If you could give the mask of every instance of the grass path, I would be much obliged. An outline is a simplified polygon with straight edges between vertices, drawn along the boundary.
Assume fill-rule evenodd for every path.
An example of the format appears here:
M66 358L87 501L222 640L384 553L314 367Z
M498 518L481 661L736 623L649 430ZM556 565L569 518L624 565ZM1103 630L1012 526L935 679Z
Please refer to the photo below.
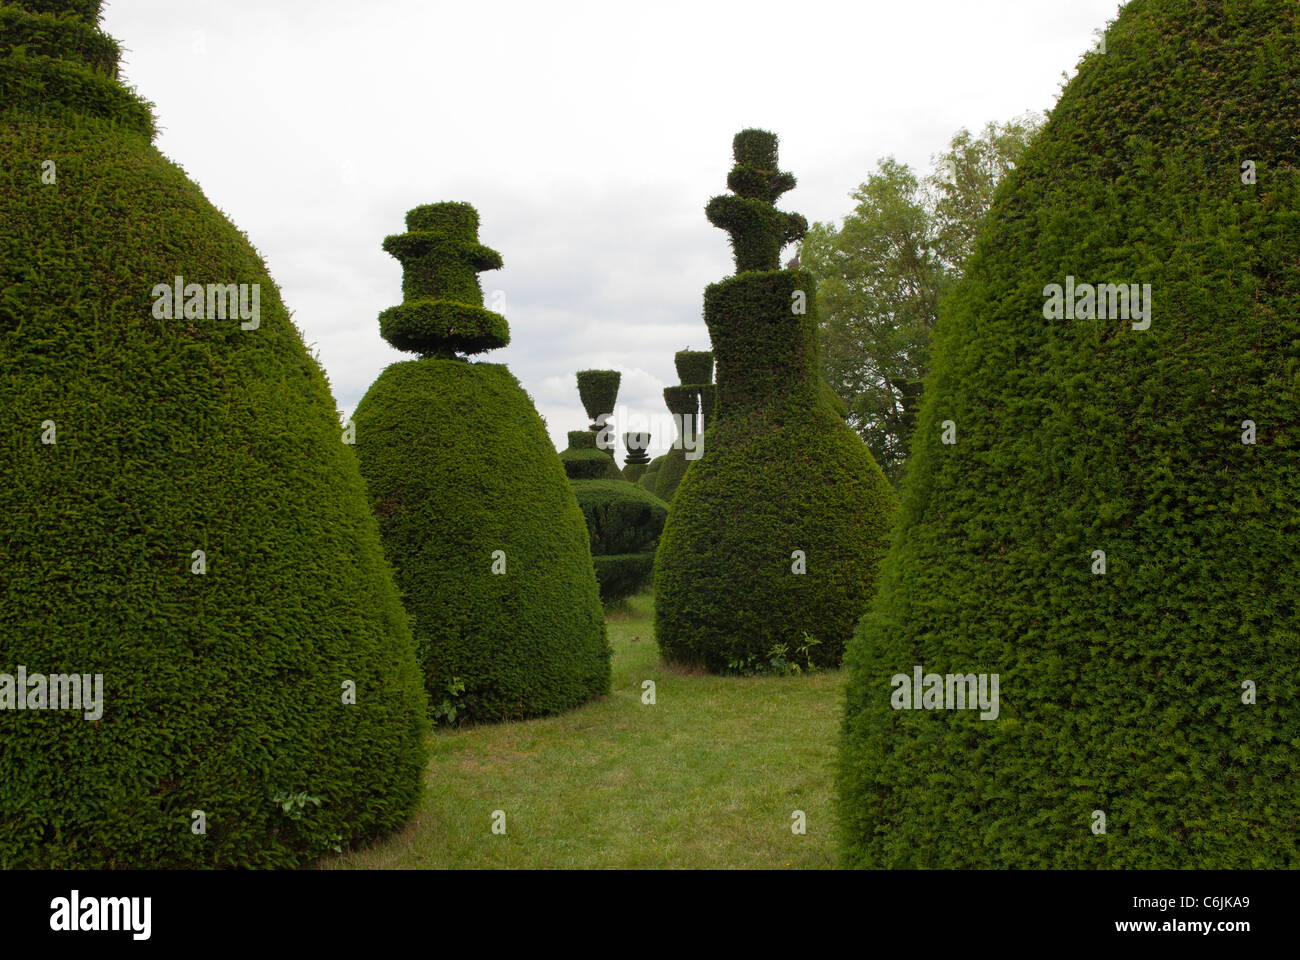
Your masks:
M843 693L841 670L796 677L727 678L688 674L661 664L652 634L652 599L642 595L607 620L614 651L612 692L608 697L562 716L533 721L436 732L424 801L409 826L379 844L322 859L320 866L362 869L457 868L830 868L835 864L832 813L833 765ZM791 814L797 809L806 813L807 835L793 835ZM495 810L505 811L506 835L493 835L490 824ZM642 704L642 681L655 681L656 704Z

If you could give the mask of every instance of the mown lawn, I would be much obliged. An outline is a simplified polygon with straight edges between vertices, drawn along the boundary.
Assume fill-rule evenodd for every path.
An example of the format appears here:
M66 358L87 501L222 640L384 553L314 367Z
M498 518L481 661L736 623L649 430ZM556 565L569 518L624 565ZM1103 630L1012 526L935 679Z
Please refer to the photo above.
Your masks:
M520 723L436 732L424 801L408 828L378 844L322 859L321 867L362 869L447 868L828 868L835 865L832 813L833 764L842 706L843 671L791 677L724 678L686 673L661 664L652 634L652 599L641 595L607 619L614 650L612 695L563 716ZM656 704L642 704L642 682L655 681ZM795 809L806 813L806 835L790 830ZM492 834L493 811L505 811L505 835Z

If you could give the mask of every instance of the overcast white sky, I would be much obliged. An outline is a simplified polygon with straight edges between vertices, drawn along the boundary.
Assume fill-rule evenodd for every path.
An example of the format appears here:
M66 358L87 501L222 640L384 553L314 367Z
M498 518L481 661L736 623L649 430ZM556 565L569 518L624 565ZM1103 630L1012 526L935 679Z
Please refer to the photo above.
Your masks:
M663 415L662 387L677 382L671 355L680 348L709 349L701 312L703 288L733 272L727 237L704 219L703 204L725 189L733 133L754 125L781 137L781 166L800 180L780 205L815 221L838 220L853 208L849 193L890 153L924 172L955 131L1052 107L1063 79L1118 9L1118 0L757 0L502 2L404 0L107 0L103 26L125 45L125 78L157 105L160 150L182 166L261 251L295 319L327 370L339 407L350 412L385 365L406 357L379 338L377 314L400 300L400 264L379 249L384 235L402 232L407 208L447 200L471 202L481 213L480 241L502 253L505 269L481 275L485 291L504 290L513 342L478 358L507 364L533 398L560 448L566 431L586 426L573 373L586 367L622 370L620 404L648 415Z

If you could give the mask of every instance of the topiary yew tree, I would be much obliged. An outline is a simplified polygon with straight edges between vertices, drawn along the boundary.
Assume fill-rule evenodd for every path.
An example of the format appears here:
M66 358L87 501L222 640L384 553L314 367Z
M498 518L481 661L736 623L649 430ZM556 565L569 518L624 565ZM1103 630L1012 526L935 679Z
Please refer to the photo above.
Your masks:
M587 370L576 373L580 397L587 413L593 422L586 431L568 431L568 447L558 455L570 480L622 480L623 476L614 459L614 448L608 436L603 438L609 445L603 449L599 445L602 430L608 434L603 420L614 411L621 374L613 370Z
M1300 750L1297 743L1300 565L1300 358L1300 153L1300 6L1279 0L1243 4L1131 0L1107 32L1105 52L1089 53L1016 172L1002 185L963 282L941 310L903 494L901 528L883 569L880 594L849 650L850 682L839 778L844 860L870 867L1223 868L1300 867ZM998 675L1000 706L995 720L963 709L894 710L892 677L924 673ZM1098 314L1082 284L1151 284L1147 310ZM1076 319L1051 319L1054 288L1078 283Z
M705 430L712 421L715 395L713 380L713 353L708 351L695 351L687 349L677 353L674 358L676 368L681 384L691 386L697 394L700 419L696 420L697 432Z
M412 615L434 713L458 722L511 720L560 712L609 691L610 657L584 520L542 421L517 381L503 365L469 361L458 354L478 353L506 342L506 318L483 309L476 271L500 266L500 256L477 243L478 215L467 203L440 203L414 208L407 216L408 233L384 240L384 247L402 262L404 303L381 314L381 332L393 343L422 357L388 366L363 398L354 414L357 452L408 612ZM608 454L591 449L601 466L617 470Z
M678 434L673 444L664 456L656 477L654 492L665 501L671 502L680 483L692 461L687 459L687 445L691 447L692 458L699 441L699 388L692 385L675 385L664 388L663 395L667 406L679 425Z
M646 432L624 432L623 436L624 446L627 451L623 473L623 478L631 482L635 482L645 473L650 462L650 458L647 451L652 441L651 433Z
M709 427L703 455L681 479L658 549L655 574L657 638L665 658L718 671L762 669L783 646L790 657L805 647L804 657L818 665L835 664L870 597L895 508L894 493L865 446L825 400L817 370L813 278L805 271L776 269L782 245L802 234L803 217L774 210L773 201L795 184L792 176L777 170L777 139L772 133L746 129L732 142L736 166L727 180L737 196L713 198L706 209L711 221L730 232L738 274L706 289L704 311L716 361L716 419ZM809 312L795 312L801 301Z
M603 418L613 414L622 373L615 370L583 370L576 373L580 397L585 410L592 421L589 429L594 433L598 433L604 425ZM613 456L613 450L610 446L609 453Z
M713 354L709 351L698 351L688 349L677 352L674 356L674 364L679 377L679 382L684 385L702 385L712 383L713 379Z
M401 825L417 801L424 767L425 702L409 627L386 563L353 452L344 440L326 378L304 345L262 260L246 239L154 145L152 111L116 80L118 45L100 30L97 0L28 0L0 5L0 390L5 481L0 490L0 861L2 869L294 867L335 846ZM47 677L85 675L84 699L102 677L97 716L45 692ZM249 315L218 314L209 284L243 286ZM19 696L29 705L56 702L60 709L15 709ZM177 282L184 302L170 302ZM30 688L15 684L24 668Z

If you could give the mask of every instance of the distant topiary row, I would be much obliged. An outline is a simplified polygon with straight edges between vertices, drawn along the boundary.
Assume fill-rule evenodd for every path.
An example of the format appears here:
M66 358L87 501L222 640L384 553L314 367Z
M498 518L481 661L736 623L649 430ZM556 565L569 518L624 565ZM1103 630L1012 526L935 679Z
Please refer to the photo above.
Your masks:
M658 497L625 480L615 464L612 453L597 449L598 434L591 431L608 429L604 416L614 411L620 374L616 371L590 370L577 373L580 396L593 425L590 430L569 432L569 448L560 455L587 524L594 567L600 586L601 600L608 604L630 595L648 585L652 574L654 551L666 517L667 507Z

